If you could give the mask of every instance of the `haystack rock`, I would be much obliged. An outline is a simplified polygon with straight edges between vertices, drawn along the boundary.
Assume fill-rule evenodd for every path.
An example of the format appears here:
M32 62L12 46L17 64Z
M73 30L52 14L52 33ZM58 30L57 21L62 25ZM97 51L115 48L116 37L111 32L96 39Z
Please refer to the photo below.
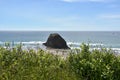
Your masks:
M57 33L53 33L51 34L50 34L48 38L46 43L44 43L42 44L50 48L61 49L70 49L67 45L65 40Z

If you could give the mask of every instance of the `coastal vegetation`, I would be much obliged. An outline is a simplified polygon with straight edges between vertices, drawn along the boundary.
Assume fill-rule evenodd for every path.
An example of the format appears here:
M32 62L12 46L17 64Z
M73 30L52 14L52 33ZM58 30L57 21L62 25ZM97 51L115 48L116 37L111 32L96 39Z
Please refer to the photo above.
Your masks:
M90 52L89 45L82 44L81 46L81 50L79 49L75 49L75 50L70 52L68 56L64 59L61 56L50 54L40 49L37 52L33 50L32 49L28 51L24 50L21 49L21 46L15 47L17 48L10 49L8 44L5 45L7 46L6 48L0 47L0 80L120 80L120 57L119 55L115 55L113 51L112 50L108 50L104 48L100 48L102 49L100 50L95 49L91 51Z

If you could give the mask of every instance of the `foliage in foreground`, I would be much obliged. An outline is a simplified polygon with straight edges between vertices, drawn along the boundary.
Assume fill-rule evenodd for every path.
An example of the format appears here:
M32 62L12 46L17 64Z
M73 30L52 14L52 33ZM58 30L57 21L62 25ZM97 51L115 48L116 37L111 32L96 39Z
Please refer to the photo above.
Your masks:
M37 52L33 51L35 50L25 51L21 50L21 48L15 48L11 50L6 49L1 47L0 50L0 80L120 80L120 75L119 77L120 71L120 57L115 55L114 54L111 50L102 49L100 50L96 50L90 51L88 45L82 44L81 47L82 50L81 51L77 49L76 50L75 52L71 52L66 59L62 59L61 57L50 54L42 50L40 50Z

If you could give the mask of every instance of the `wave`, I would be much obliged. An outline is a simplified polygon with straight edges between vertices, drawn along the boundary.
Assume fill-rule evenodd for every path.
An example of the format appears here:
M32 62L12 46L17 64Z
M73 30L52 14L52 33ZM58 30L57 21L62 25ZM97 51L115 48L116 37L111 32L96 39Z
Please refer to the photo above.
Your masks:
M66 43L70 46L75 46L73 47L77 46L77 47L81 45L83 43L75 42L68 42ZM88 45L92 47L95 46L104 46L104 44L100 43L84 43L86 44L90 44Z
M114 48L116 47L110 48L108 47L111 47L102 43L89 43L90 48L90 51L97 49L97 50L101 50L102 48L106 48L108 51L110 49L117 54L120 54L120 48ZM73 42L69 42L67 43L71 49L81 49L80 46L82 43ZM88 43L84 43L87 44L88 44Z
M24 42L18 41L20 42L14 41L16 42L13 41L8 43L11 43L9 44L13 46L14 45L20 44L27 45L41 45L46 42L44 41L22 41ZM75 48L81 47L79 46L83 43L79 42L67 42L67 45L70 47L77 47ZM89 46L93 48L94 47L103 47L107 45L100 43L86 43L84 44L89 44ZM4 46L6 42L4 42L0 41L0 45Z
M30 41L26 42L28 41L18 42L14 41L16 42L9 42L11 47L13 47L13 45L16 46L18 44L22 44L23 45L23 49L28 49L26 48L33 49L37 49L38 47L44 49L46 48L41 44L45 43L45 41ZM102 46L103 47L107 45L100 43L89 43L90 48L90 50L92 50L96 49L100 50ZM80 42L67 42L67 45L72 49L80 49L80 45L83 43ZM112 49L115 53L119 53L120 55L120 48L114 47L115 48L111 48L105 47L108 49ZM5 43L7 42L4 42L0 41L0 46L1 46L5 47ZM88 44L88 43L84 43L87 44Z
M7 43L14 44L43 44L45 42L41 41L29 41L27 42L9 42ZM0 41L0 44L5 44L7 42L4 42Z
M42 44L46 42L44 41L30 41L26 42L24 41L22 42L9 42L10 44L14 43L15 44L28 44L26 45L31 44ZM79 46L83 43L77 42L68 42L67 43L70 47L70 45L73 46L71 45L75 46ZM89 43L90 46L103 46L105 44L97 43ZM0 44L5 44L7 42L4 42L0 41ZM85 44L87 44L86 42Z
M19 43L26 44L43 44L45 42L41 41L31 41L27 42L16 42L18 45Z

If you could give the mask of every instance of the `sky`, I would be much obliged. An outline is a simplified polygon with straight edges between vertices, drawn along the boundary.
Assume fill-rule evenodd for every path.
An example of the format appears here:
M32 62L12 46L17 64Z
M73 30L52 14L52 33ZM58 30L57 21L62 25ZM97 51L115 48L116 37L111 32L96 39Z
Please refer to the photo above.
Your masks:
M0 0L0 30L21 31L32 31L30 30L35 31L120 31L120 0Z

